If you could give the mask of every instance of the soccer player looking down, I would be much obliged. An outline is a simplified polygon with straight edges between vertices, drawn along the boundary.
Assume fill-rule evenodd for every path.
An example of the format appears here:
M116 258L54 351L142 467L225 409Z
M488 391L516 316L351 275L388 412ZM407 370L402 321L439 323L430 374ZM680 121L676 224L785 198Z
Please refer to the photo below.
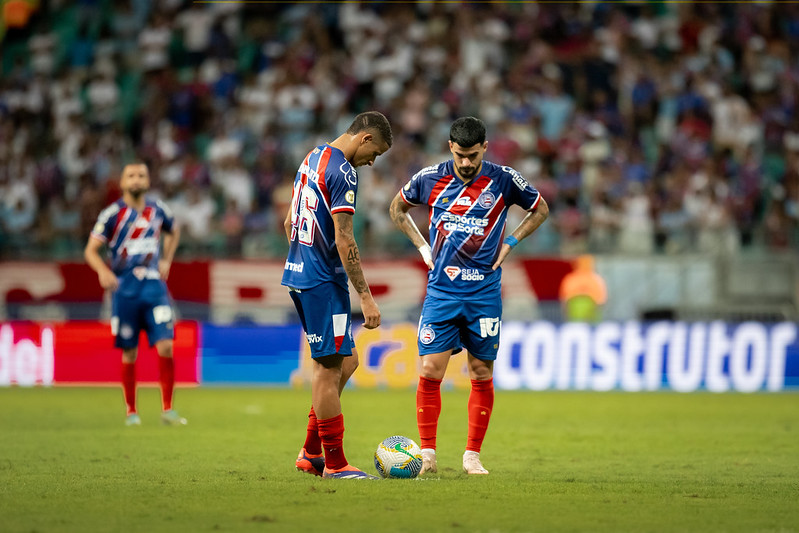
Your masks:
M180 231L168 207L160 201L145 198L150 185L148 166L140 162L124 166L120 181L123 197L104 209L99 216L84 251L85 260L98 275L99 283L104 289L113 291L111 325L116 347L122 348L122 383L127 412L126 424L130 426L142 424L136 409L136 382L135 369L140 331L145 330L151 346L155 346L158 354L162 405L161 421L168 425L185 425L187 420L172 409L174 384L173 340L174 336L174 317L166 282L172 261L179 242ZM107 245L111 258L110 269L100 254L100 249ZM163 231L163 257L161 257L161 235Z
M437 424L441 409L440 387L451 355L466 347L472 389L468 402L468 433L462 468L468 474L488 474L479 457L494 403L493 364L498 352L502 308L501 295L501 265L514 246L538 228L548 216L548 206L539 193L515 170L483 159L487 146L485 124L475 117L461 117L451 124L449 146L453 159L420 170L396 195L390 206L390 215L395 224L417 247L429 269L427 289L418 329L418 349L423 362L417 390L417 419L423 458L422 472L437 472L436 451ZM428 245L408 213L412 207L426 205L430 213ZM529 212L511 234L503 240L508 207L515 204Z
M295 177L292 201L284 223L290 247L281 283L288 288L302 323L313 359L312 400L305 442L295 463L297 470L329 478L358 479L375 478L348 464L343 449L344 423L339 394L358 365L358 355L352 337L348 279L358 294L366 328L373 329L380 325L381 315L362 272L359 250L353 235L353 223L358 185L355 167L374 164L375 159L390 148L393 138L389 122L381 113L372 111L359 114L345 133L332 142L315 147L304 159Z

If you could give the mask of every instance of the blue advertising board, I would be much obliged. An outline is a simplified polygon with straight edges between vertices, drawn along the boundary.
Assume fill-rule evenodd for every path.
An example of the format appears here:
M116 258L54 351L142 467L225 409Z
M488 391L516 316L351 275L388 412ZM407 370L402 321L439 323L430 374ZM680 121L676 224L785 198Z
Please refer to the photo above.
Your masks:
M279 385L284 386L288 384L292 373L297 369L301 343L305 341L301 326L219 326L204 323L201 330L200 367L200 384Z
M496 389L561 390L608 390L641 391L670 390L681 392L704 390L712 392L774 392L799 389L799 326L794 323L765 324L754 322L735 324L720 322L605 322L594 325L579 323L505 322L500 327L500 350L493 370ZM310 354L300 326L216 326L205 324L201 330L201 384L254 384L304 386L309 385L312 372ZM361 365L348 385L356 388L393 387L415 387L418 377L418 361L415 323L384 324L376 330L352 329L361 357ZM469 386L465 357L462 353L452 358L445 380L447 385L464 388Z

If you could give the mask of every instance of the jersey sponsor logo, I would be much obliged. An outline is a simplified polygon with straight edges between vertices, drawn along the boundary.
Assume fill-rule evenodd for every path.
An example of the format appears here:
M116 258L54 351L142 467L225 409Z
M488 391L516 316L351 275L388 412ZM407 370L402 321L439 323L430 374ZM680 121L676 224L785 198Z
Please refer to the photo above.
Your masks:
M498 335L500 327L500 320L497 316L497 318L480 318L479 321L481 333L481 337L485 338L489 336L493 337Z
M492 207L496 200L495 196L490 192L486 191L481 193L477 201L480 206L487 209Z
M345 179L350 185L355 186L357 185L357 174L350 164L350 163L345 161L340 167L339 169Z
M345 199L348 203L353 204L354 204L355 200L355 192L352 190L350 190L345 193Z
M438 171L438 165L432 165L422 169L413 176L411 180L412 181L423 175L434 173Z
M527 181L519 172L512 168L507 166L503 166L502 169L506 172L512 176L513 183L522 191L526 189L530 185Z
M284 268L284 270L288 270L294 272L302 273L304 268L304 262L299 263L289 262L291 261L286 261Z
M485 276L479 273L478 269L463 269L461 272L461 280L466 281L480 281L484 280Z
M454 281L456 277L460 274L461 270L459 267L453 266L447 266L444 270L446 274L449 278L450 280Z
M484 235L484 229L488 224L488 220L480 217L464 216L449 212L442 213L440 220L443 224L443 230L451 232L457 231L480 236Z
M144 266L137 266L133 268L132 273L134 277L141 281L145 279L160 279L160 276L157 271L151 271L148 267Z
M455 205L462 206L468 206L468 207L472 206L472 203L471 198L467 197L463 196L465 197L462 197L457 200Z
M306 334L306 338L309 344L321 343L323 341L323 337L317 334L313 333L309 334Z
M421 344L427 345L433 342L435 338L435 333L433 329L429 326L425 326L420 330L419 337Z
M151 237L143 237L127 241L124 245L124 248L129 256L139 255L154 254L158 252L159 246L159 242L157 238Z

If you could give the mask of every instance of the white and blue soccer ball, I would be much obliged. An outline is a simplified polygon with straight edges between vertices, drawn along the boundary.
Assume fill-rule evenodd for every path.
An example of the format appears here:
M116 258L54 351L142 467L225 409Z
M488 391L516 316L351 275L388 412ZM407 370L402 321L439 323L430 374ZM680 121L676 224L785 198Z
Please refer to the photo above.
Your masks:
M379 444L374 456L375 467L382 478L403 478L408 479L417 477L423 465L421 449L413 440L403 436L390 436Z

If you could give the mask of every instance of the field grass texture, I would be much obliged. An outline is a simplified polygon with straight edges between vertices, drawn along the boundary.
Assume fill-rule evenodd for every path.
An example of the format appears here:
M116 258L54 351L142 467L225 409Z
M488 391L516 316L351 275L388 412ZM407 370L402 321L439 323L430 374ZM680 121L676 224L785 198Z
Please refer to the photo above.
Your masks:
M293 462L303 442L310 395L308 390L201 388L176 390L176 407L190 422L185 428L160 426L158 389L140 388L141 427L125 427L121 390L114 388L0 388L0 532L348 531L353 532L435 531L452 532L569 531L694 531L799 532L799 394L781 394L497 392L494 412L481 456L490 476L466 476L460 466L466 435L466 390L444 390L438 441L439 473L414 480L325 480L295 471ZM381 439L399 433L417 440L414 390L352 390L344 391L345 449L350 463L374 474L373 453Z

